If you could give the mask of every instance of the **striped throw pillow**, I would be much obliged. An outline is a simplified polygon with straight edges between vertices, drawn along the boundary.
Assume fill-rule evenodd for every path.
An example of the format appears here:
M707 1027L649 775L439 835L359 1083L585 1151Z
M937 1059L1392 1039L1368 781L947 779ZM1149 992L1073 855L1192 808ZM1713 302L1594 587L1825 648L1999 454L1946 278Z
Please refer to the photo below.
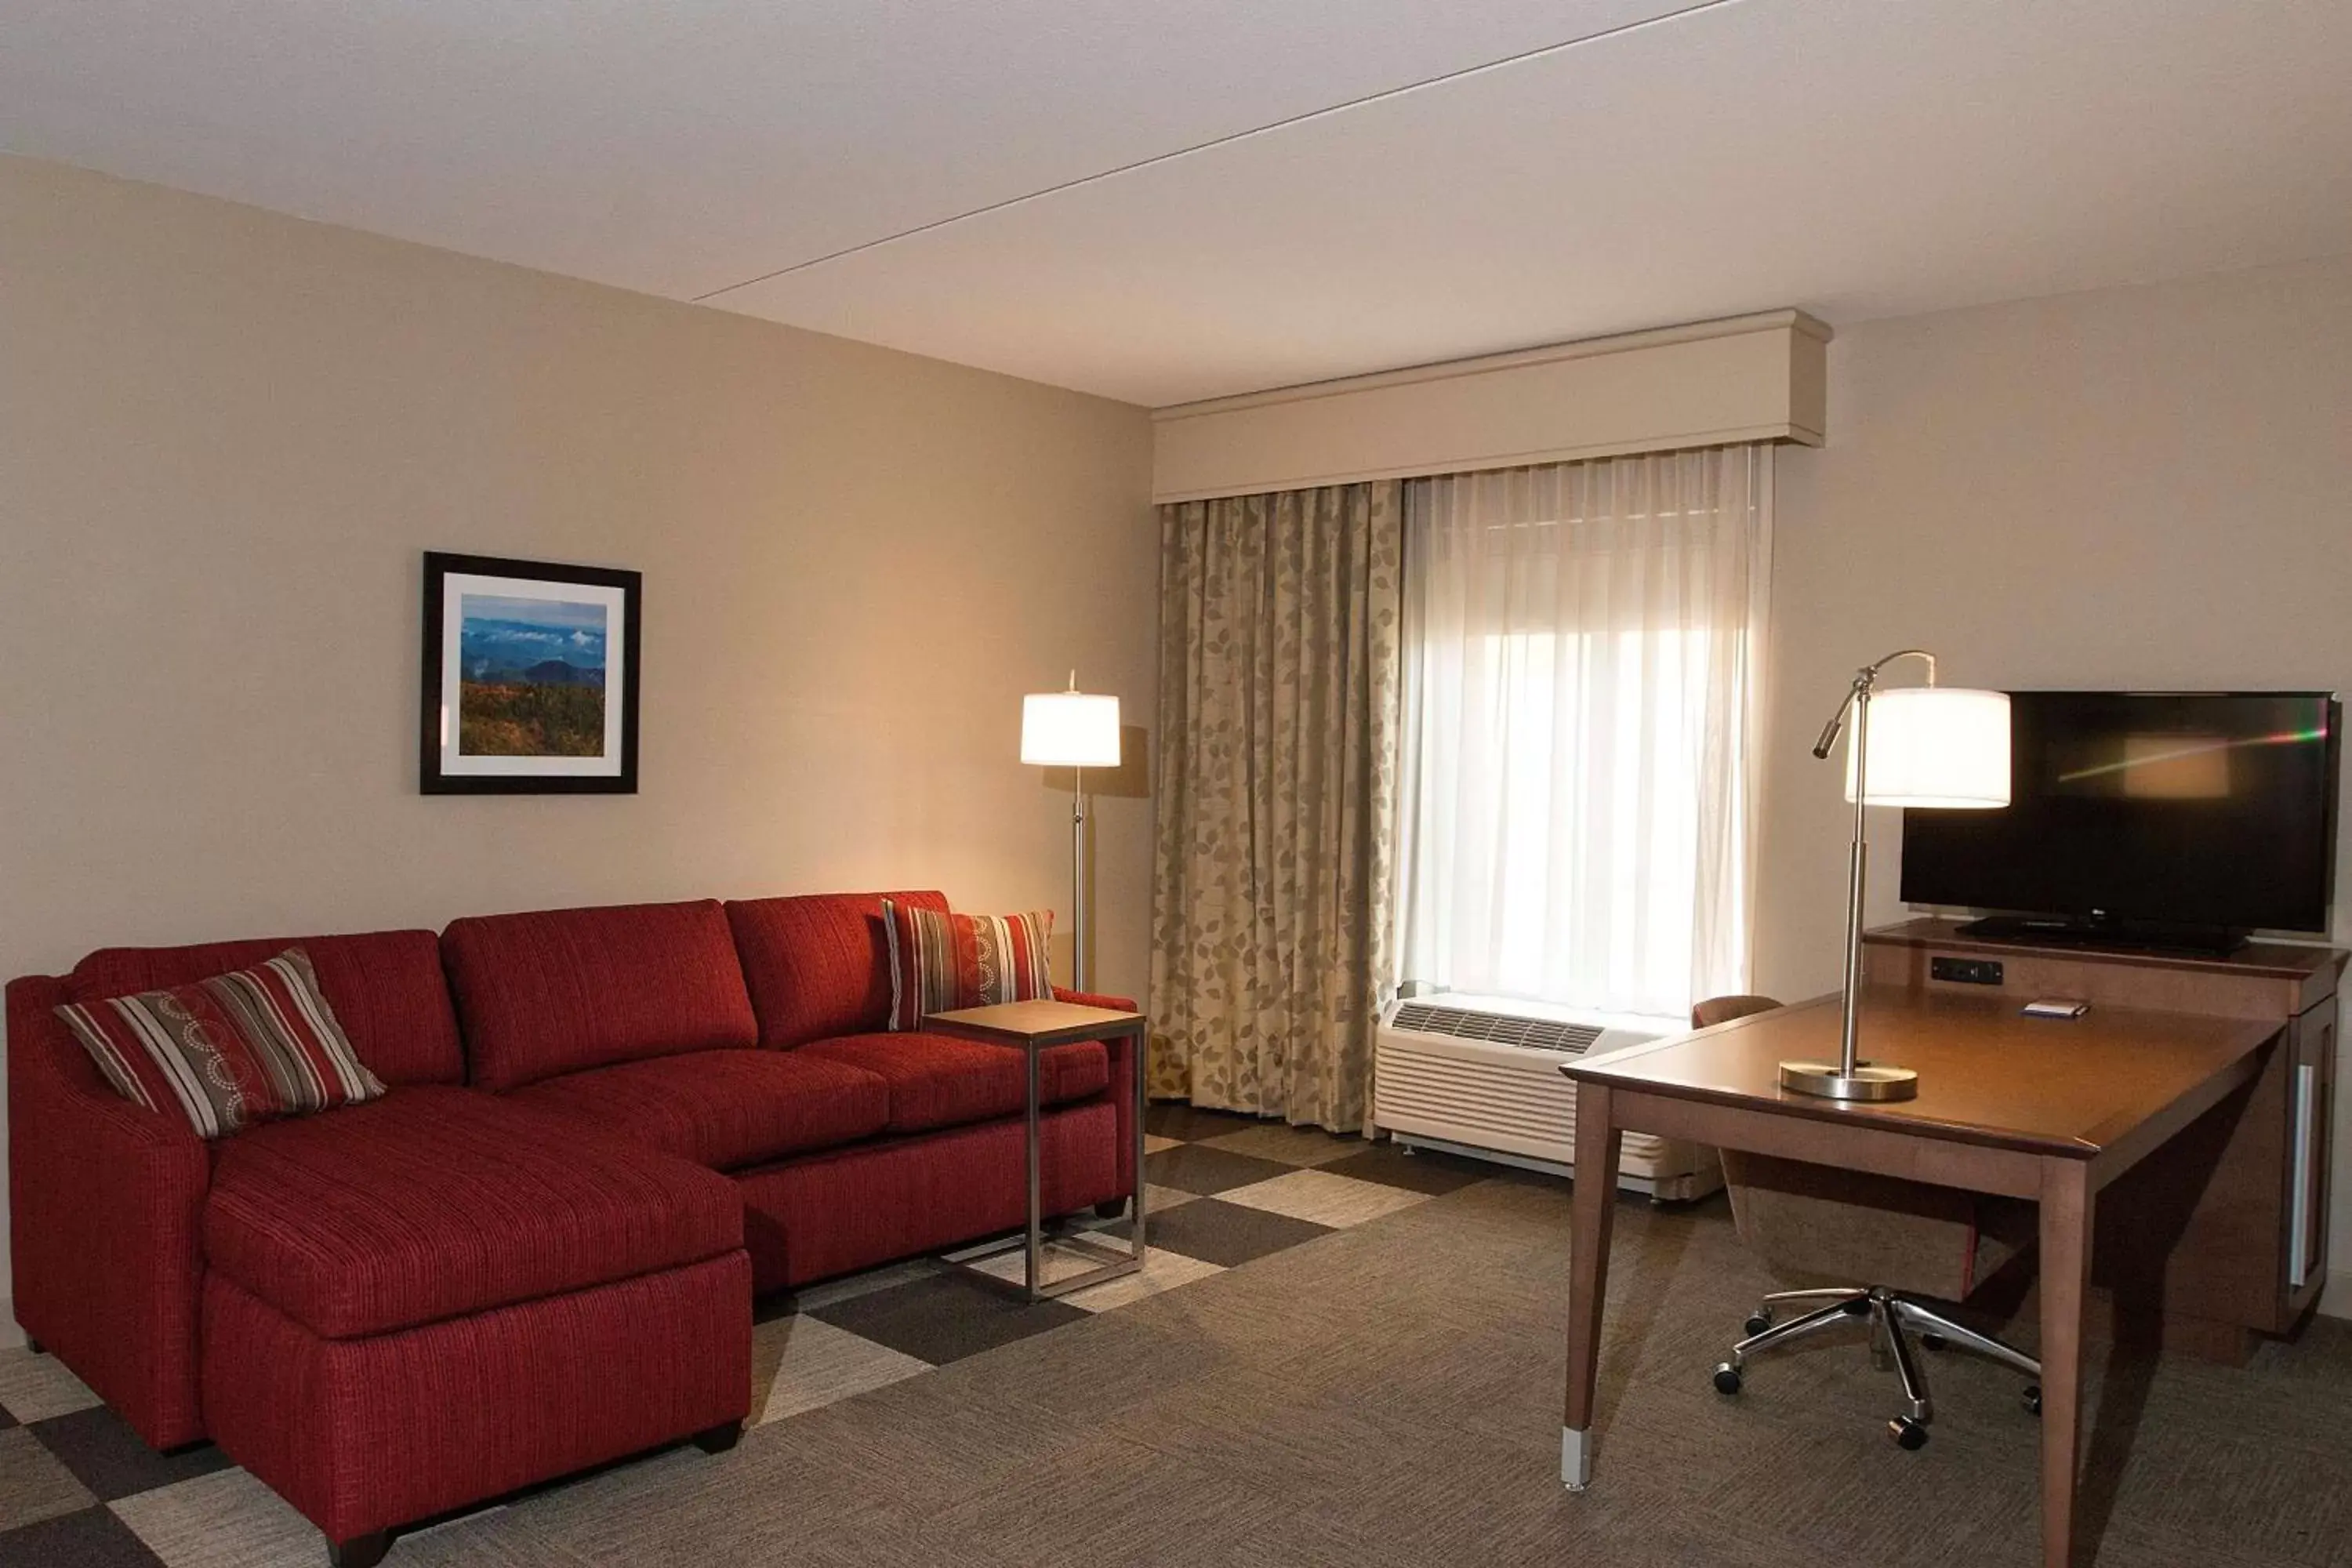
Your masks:
M891 976L890 1030L917 1030L924 1014L1024 1000L1052 998L1047 951L1052 921L1050 910L1001 917L967 916L904 907L885 900L881 908Z
M56 1010L119 1094L152 1110L174 1106L203 1138L216 1139L264 1120L305 1114L377 1099L386 1089L359 1059L321 990L309 955L294 947L257 967L170 989L59 1006Z

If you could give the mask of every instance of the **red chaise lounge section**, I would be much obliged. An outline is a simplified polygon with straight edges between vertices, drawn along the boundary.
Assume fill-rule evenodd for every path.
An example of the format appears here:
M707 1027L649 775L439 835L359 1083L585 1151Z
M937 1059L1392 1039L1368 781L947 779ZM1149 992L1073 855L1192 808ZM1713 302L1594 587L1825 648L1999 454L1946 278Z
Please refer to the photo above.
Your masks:
M467 1070L434 932L406 931L94 952L67 978L28 977L9 985L11 1201L18 1321L160 1448L208 1437L324 1531L335 1563L374 1562L401 1525L689 1434L725 1442L749 1406L748 1265L733 1190L694 1164L458 1087ZM49 1010L58 1003L182 984L258 962L294 944L305 948L355 1050L390 1089L383 1100L297 1121L267 1122L209 1145L169 1111L146 1111L116 1097Z
M749 1413L751 1296L1005 1231L1024 1222L1024 1076L1017 1054L919 1032L887 1032L891 989L877 893L545 911L461 919L447 929L94 952L68 976L27 976L8 984L10 1167L17 1320L159 1449L210 1438L323 1529L337 1563L372 1563L403 1526L686 1436L724 1447ZM55 1005L185 984L256 963L301 945L358 1055L390 1089L380 1101L254 1127L209 1145L177 1118L118 1098L53 1014ZM1049 1214L1114 1207L1133 1181L1133 1059L1124 1042L1065 1046L1043 1060L1045 1202ZM936 891L887 894L903 904L945 910ZM1123 998L1063 996L1125 1009Z
M200 1376L206 1423L219 1446L341 1544L362 1540L506 1491L695 1434L723 1447L748 1414L751 1332L740 1207L730 1185L694 1164L572 1122L462 1089L415 1087L341 1112L253 1127L222 1147L205 1214Z

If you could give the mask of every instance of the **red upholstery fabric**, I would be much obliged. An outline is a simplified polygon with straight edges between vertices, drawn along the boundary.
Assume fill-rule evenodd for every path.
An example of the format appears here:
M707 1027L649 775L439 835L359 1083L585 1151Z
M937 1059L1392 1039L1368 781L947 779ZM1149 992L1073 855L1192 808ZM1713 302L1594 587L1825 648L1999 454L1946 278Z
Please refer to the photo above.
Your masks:
M220 1447L337 1541L417 1521L745 1417L751 1391L750 1278L744 1253L735 1249L705 1262L392 1334L351 1341L325 1341L217 1274L205 1289L203 1375L205 1408Z
M397 931L357 935L291 937L204 943L178 947L100 949L83 959L68 977L69 1001L79 1002L186 984L265 962L290 947L300 946L311 961L320 985L360 1059L387 1085L460 1082L466 1068L442 966L439 939L430 931Z
M624 1064L545 1080L513 1092L513 1102L579 1118L664 1152L721 1170L779 1159L793 1153L835 1147L881 1132L888 1121L889 1091L882 1078L851 1066L803 1054L752 1049L703 1052Z
M740 1246L740 1204L727 1181L688 1163L476 1091L424 1087L323 1116L263 1124L219 1146L202 1234L210 1267L324 1338L352 1338L433 1321L716 1257Z
M196 1381L199 1225L209 1177L208 1149L181 1117L141 1110L115 1094L51 1010L69 995L62 979L34 975L6 986L9 1191L15 1319L159 1449L205 1436Z
M688 1051L751 1047L759 1032L725 916L718 902L707 901L544 911L457 920L443 934L443 950L466 1035L472 1082L503 1090L565 1072Z
M730 902L725 908L759 1021L761 1045L794 1047L812 1040L884 1029L890 1007L890 972L879 914L883 898L903 907L946 912L946 897L933 890L885 893L844 893Z
M746 1247L751 1252L755 1289L770 1292L1013 1228L1025 1221L1024 1128L1016 1118L817 1155L737 1177L745 1205ZM1041 1197L1046 1215L1068 1213L1125 1193L1112 1173L1112 1108L1098 1101L1049 1112L1041 1121Z
M1110 1011L1131 1012L1136 1010L1136 1005L1132 998L1110 994L1087 993L1056 985L1053 992L1055 1000L1079 1005L1092 1006Z
M1025 1102L1025 1065L1020 1050L925 1033L881 1033L815 1041L793 1053L845 1064L878 1077L888 1085L888 1129L895 1132L913 1132L1023 1114ZM1049 1048L1040 1058L1040 1105L1059 1104L1101 1092L1109 1079L1104 1046L1089 1041Z
M1109 1097L1117 1111L1116 1155L1118 1176L1117 1192L1123 1194L1130 1190L1136 1147L1136 1056L1131 1041L1103 1042L1108 1057ZM1056 986L1054 993L1056 1000L1113 1011L1136 1012L1134 1000L1118 995L1087 993Z

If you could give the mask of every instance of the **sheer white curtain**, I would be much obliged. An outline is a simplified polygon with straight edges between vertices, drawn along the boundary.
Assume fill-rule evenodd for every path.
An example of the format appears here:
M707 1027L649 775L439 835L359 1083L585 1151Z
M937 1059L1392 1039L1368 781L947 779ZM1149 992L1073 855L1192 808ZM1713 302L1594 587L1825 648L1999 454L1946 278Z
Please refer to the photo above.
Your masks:
M1433 479L1407 485L1403 750L1400 791L1399 978L1605 1010L1681 1016L1696 998L1748 989L1763 649L1769 605L1771 454L1769 446L1741 446Z

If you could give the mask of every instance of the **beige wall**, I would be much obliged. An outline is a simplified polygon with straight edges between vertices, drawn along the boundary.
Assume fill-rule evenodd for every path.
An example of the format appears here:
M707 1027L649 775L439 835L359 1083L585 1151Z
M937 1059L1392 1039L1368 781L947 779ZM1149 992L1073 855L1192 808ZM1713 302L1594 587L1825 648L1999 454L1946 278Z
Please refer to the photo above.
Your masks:
M1067 905L1067 799L1016 759L1019 695L1079 675L1150 721L1156 543L1149 512L1150 427L1143 411L1001 376L58 167L0 159L0 960L5 974L64 967L93 945L444 922L460 913L550 905L919 884L985 910ZM423 798L415 789L420 552L427 547L635 567L646 574L641 790L635 797ZM1146 974L1150 801L1098 803L1096 980L1133 991Z
M1818 994L1838 984L1846 823L1834 769L1810 758L1809 745L1854 667L1896 647L1923 646L1940 655L1947 681L1998 687L2352 689L2352 261L2337 260L1842 328L1831 346L1829 441L1818 451L1784 447L1778 460L1772 706L1759 887L1759 984L1782 997ZM2338 1114L2332 1268L2352 1270L2352 1116ZM1891 812L1875 827L1872 920L1897 918L1898 821ZM2352 941L2352 831L2339 846L2336 937Z

